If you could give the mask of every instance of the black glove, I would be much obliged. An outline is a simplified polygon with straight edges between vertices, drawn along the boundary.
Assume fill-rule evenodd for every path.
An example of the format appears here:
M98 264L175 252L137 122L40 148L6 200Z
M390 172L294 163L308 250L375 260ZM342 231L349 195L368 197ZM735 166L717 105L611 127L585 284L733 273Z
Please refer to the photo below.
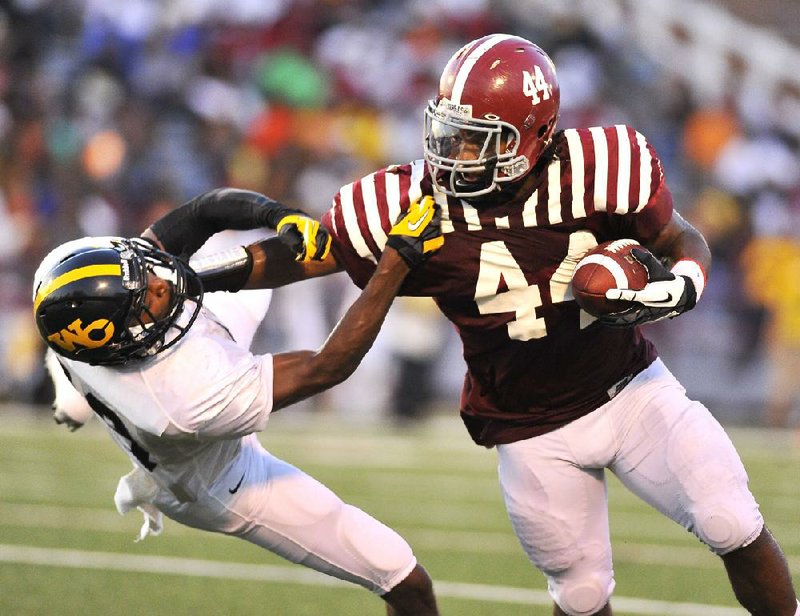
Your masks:
M399 217L390 231L386 244L396 250L412 270L424 262L443 245L444 239L441 233L441 211L435 203L432 197L427 195L411 204L408 210Z
M331 245L331 238L327 230L316 220L299 211L287 210L277 223L276 227L279 237L296 255L295 260L305 262L312 260L320 261L325 259L329 253Z
M628 327L674 317L693 308L696 304L697 294L694 283L688 276L677 276L669 270L648 250L637 247L631 250L632 256L644 266L648 273L648 282L642 290L618 289L609 289L606 293L606 299L637 302L635 305L623 311L600 316L598 320L605 325L613 327Z

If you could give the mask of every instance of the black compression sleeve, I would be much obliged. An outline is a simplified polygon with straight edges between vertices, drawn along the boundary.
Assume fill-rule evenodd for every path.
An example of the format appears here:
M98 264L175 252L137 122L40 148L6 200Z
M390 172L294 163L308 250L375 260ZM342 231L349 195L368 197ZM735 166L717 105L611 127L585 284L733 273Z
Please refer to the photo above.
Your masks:
M172 211L151 225L150 229L162 244L167 252L177 255L191 256L214 234L227 229L246 230L262 227L275 228L280 220L286 215L299 212L257 192L227 188L210 190L196 197Z

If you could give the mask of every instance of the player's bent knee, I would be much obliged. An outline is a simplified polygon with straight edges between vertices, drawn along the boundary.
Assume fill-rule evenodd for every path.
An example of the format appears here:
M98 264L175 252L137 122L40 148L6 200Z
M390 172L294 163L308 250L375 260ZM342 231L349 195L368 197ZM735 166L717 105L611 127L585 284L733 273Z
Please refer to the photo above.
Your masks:
M392 589L406 579L416 566L416 559L410 546L397 532L355 507L345 504L340 517L339 531L350 552L358 555L372 573L376 587L374 591L381 594Z
M609 602L614 583L612 578L594 575L589 578L576 582L555 582L551 580L550 587L551 594L560 609L571 616L589 616L598 612Z
M754 520L745 519L726 504L721 504L711 509L698 512L695 517L695 525L694 533L719 556L744 546L756 536L764 523L759 516L753 516Z
M608 602L615 585L609 547L603 543L585 542L580 549L568 542L560 544L560 549L540 554L537 566L546 574L550 594L562 611L572 616L588 616L601 610Z

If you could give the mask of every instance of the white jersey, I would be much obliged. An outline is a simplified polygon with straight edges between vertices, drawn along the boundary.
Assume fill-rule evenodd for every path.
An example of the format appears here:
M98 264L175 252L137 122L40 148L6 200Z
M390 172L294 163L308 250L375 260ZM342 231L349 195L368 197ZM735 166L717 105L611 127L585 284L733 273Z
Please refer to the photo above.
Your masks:
M116 367L94 366L61 358L75 386L87 399L95 412L104 419L114 439L128 454L136 465L148 470L161 488L170 491L179 502L192 502L213 483L238 454L241 448L241 437L265 429L272 407L272 355L254 355L238 344L211 311L204 307L184 338L173 347L151 358Z
M162 514L187 526L238 537L292 561L383 595L405 579L417 564L410 546L395 532L357 508L347 504L323 484L265 450L254 433L265 429L273 404L273 364L271 355L254 355L247 350L270 302L269 289L232 293L209 293L203 297L204 307L182 340L158 355L120 367L93 366L49 355L58 400L71 402L67 416L81 425L90 414L87 404L104 420L112 437L134 462L135 470L120 479L113 501L121 514L138 507L146 516L139 538L162 532ZM71 378L71 385L55 362L61 362ZM184 326L189 312L185 311L179 322ZM72 385L84 396L78 398Z

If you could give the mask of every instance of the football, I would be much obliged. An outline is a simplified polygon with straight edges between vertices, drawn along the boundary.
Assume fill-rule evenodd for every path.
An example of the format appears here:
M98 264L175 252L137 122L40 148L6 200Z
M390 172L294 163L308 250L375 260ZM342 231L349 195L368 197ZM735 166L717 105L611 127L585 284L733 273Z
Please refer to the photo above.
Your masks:
M579 306L595 317L624 310L631 306L631 302L606 299L605 294L608 289L617 288L640 290L645 286L648 280L647 269L631 255L631 248L642 246L634 239L619 239L603 243L586 253L578 263L572 277L573 295Z

